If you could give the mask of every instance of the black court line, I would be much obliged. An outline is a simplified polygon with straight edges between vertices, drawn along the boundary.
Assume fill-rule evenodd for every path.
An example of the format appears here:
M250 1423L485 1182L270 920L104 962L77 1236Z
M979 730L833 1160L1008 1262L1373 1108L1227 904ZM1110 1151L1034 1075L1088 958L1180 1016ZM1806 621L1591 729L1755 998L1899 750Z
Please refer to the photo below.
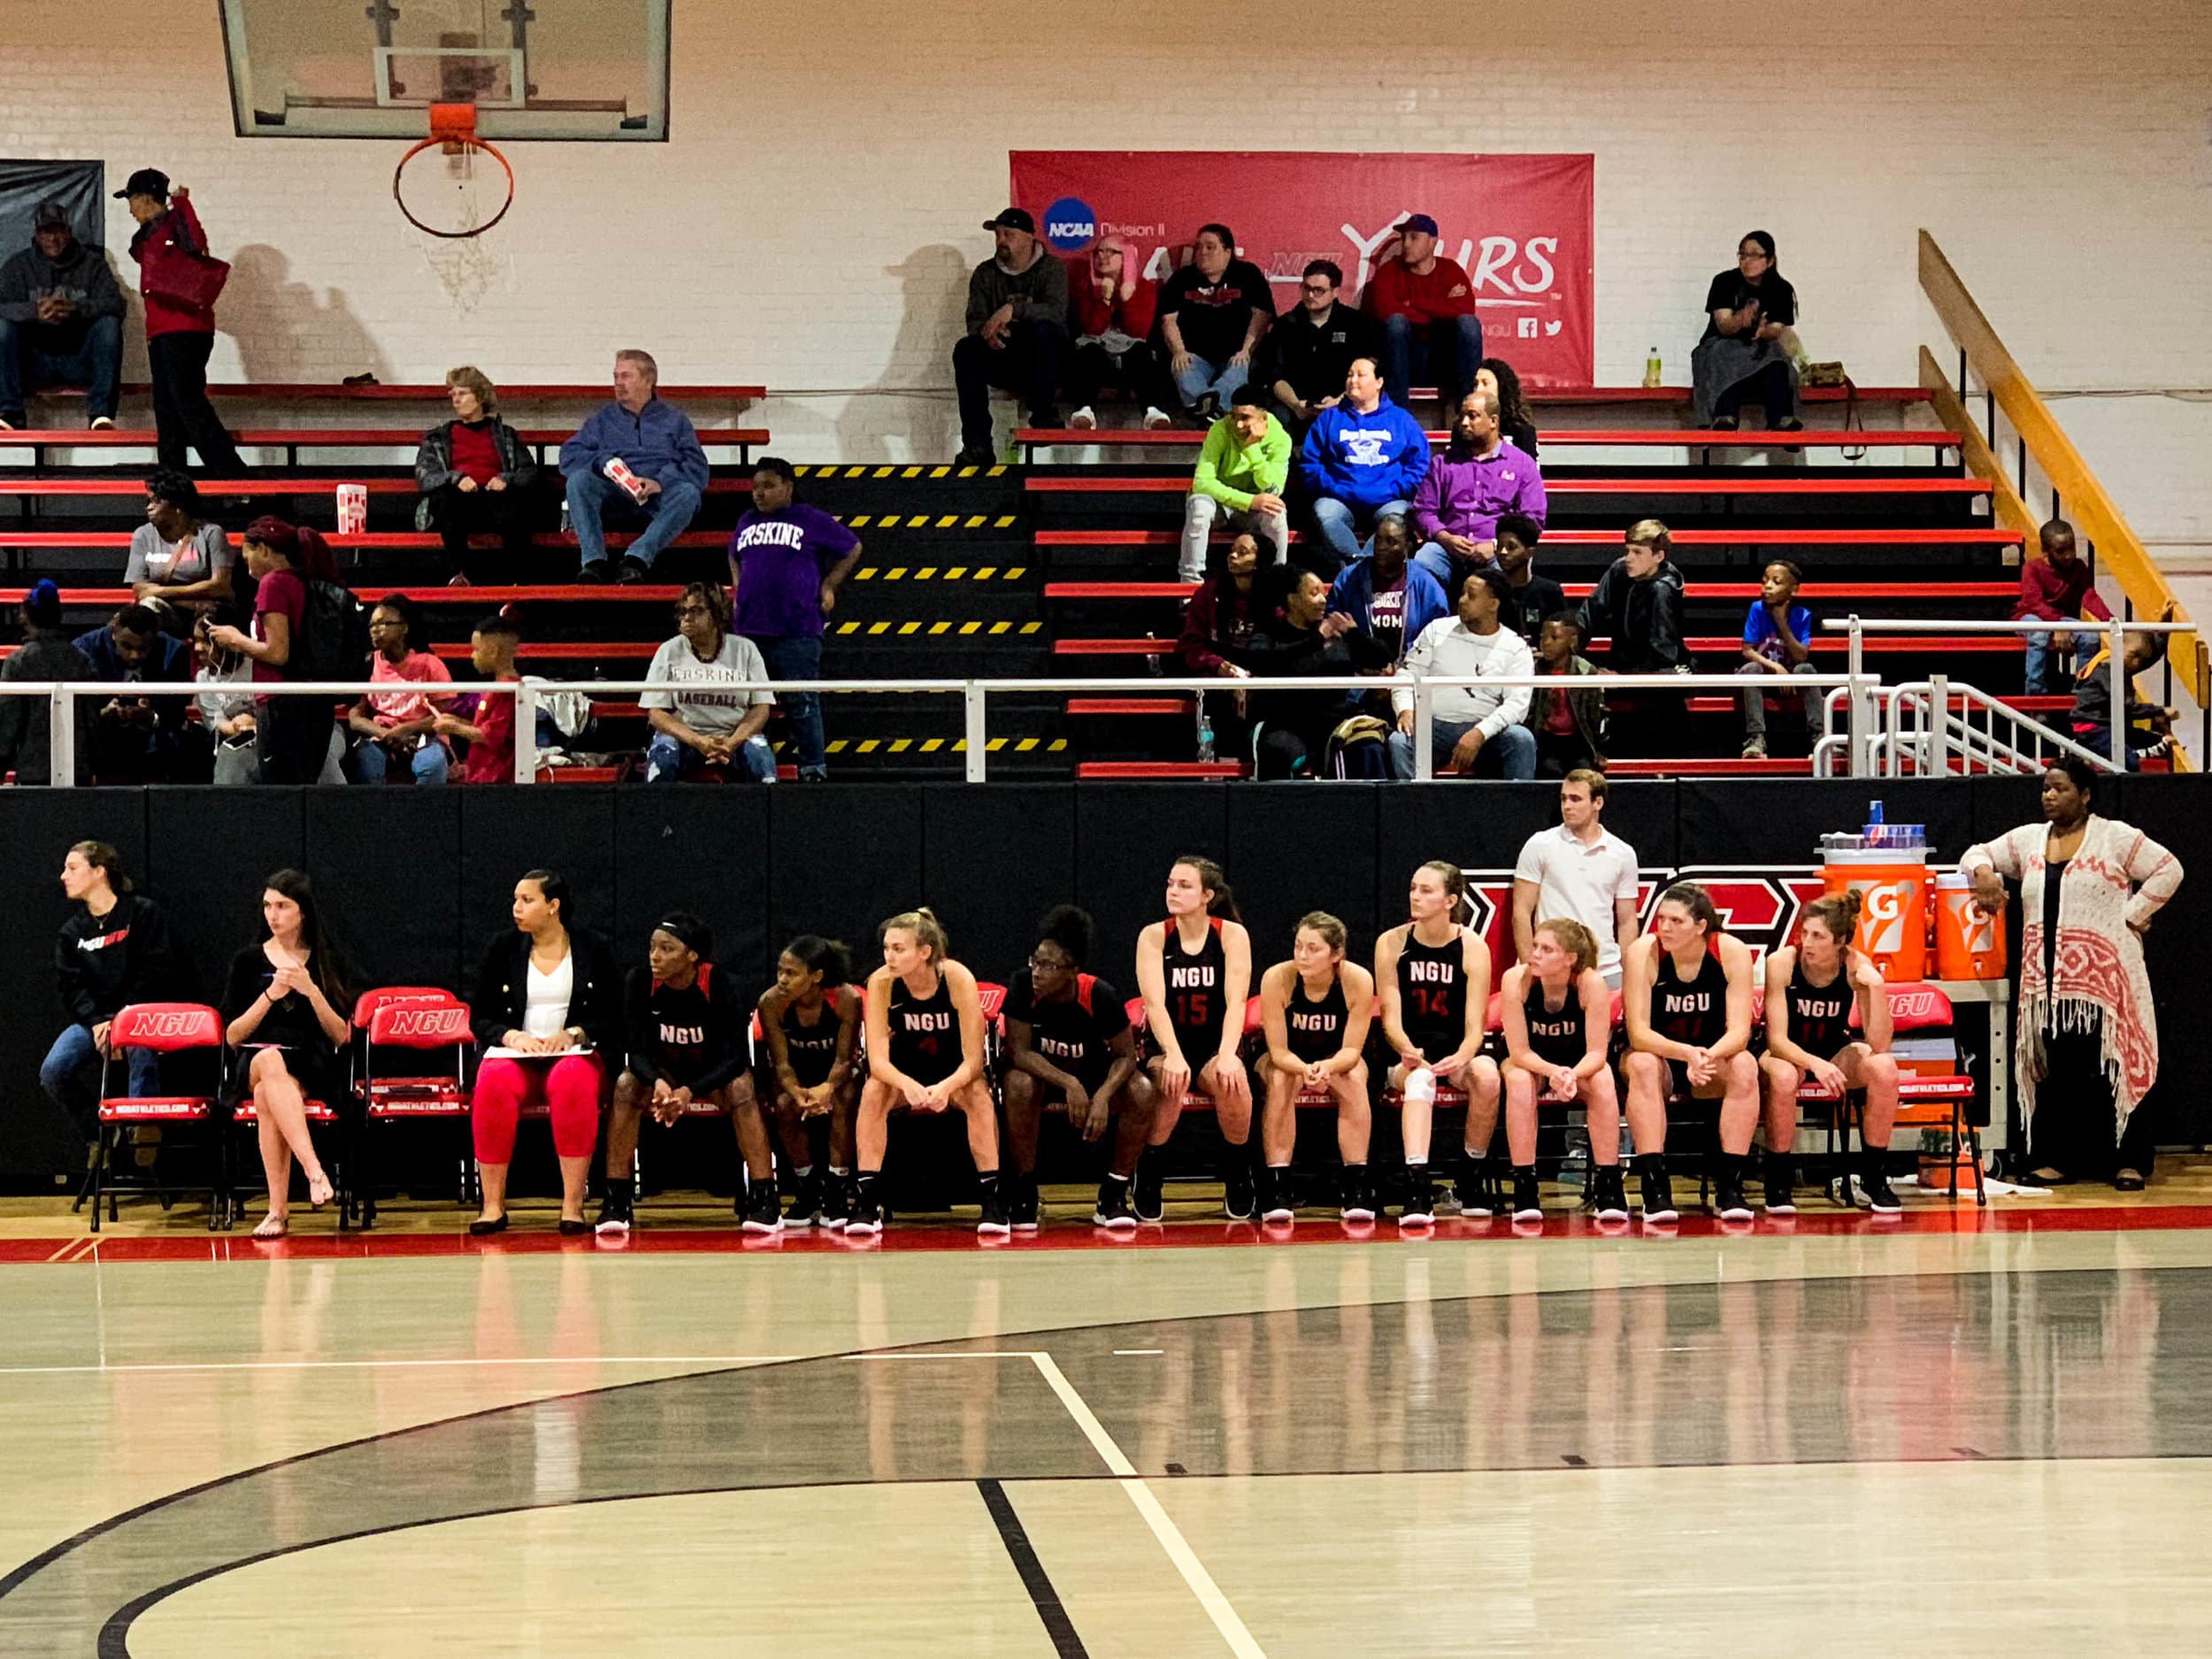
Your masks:
M981 1478L975 1484L997 1527L1002 1540L1055 1647L1058 1659L1088 1659L1087 1653L999 1480Z

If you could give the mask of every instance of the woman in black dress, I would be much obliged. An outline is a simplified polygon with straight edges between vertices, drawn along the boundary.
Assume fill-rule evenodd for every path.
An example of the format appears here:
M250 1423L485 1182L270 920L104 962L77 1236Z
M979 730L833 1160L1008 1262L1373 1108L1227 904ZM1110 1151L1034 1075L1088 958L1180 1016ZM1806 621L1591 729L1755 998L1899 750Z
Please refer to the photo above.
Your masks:
M268 877L262 897L264 936L238 953L230 966L220 1010L227 1020L225 1040L234 1052L225 1097L234 1110L249 1097L255 1106L259 1147L267 1182L267 1214L251 1236L261 1240L282 1239L288 1230L288 1199L292 1163L296 1156L307 1176L310 1203L318 1210L333 1197L333 1188L313 1145L305 1115L308 1100L334 1101L344 1080L338 1068L353 1009L352 976L325 931L308 876L283 869Z

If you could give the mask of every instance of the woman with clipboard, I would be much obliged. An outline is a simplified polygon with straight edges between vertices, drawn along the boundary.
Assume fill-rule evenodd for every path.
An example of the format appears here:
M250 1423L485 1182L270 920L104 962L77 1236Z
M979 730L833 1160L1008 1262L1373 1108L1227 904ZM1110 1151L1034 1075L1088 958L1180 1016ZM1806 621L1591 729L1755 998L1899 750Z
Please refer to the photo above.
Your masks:
M566 881L550 870L527 872L516 884L512 906L513 931L495 938L487 949L472 997L482 1059L473 1094L472 1131L481 1188L481 1214L469 1227L474 1236L495 1234L507 1230L506 1187L520 1113L527 1105L547 1104L564 1187L559 1231L565 1235L587 1235L592 1230L582 1211L607 1078L606 1057L622 1049L621 980L610 944L603 935L571 926L572 898Z

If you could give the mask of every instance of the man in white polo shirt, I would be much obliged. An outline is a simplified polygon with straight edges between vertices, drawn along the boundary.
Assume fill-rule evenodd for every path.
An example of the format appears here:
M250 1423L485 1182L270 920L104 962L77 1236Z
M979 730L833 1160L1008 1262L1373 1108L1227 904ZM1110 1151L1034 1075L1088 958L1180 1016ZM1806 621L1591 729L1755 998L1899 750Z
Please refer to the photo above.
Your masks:
M1567 772L1561 787L1562 826L1532 835L1519 852L1513 887L1513 934L1519 960L1528 962L1537 926L1545 920L1566 917L1582 924L1599 943L1599 967L1609 987L1620 987L1622 953L1640 933L1638 862L1633 848L1603 828L1601 818L1609 787L1604 774L1584 767Z

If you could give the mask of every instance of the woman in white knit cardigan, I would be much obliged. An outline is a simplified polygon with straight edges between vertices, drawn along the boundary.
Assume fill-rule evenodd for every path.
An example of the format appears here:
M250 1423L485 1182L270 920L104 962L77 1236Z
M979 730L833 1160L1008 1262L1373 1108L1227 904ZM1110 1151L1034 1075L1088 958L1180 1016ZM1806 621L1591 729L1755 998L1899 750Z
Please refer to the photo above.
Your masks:
M2136 1108L2156 1078L2157 1037L2140 937L2181 883L2183 868L2172 853L2131 826L2091 813L2099 778L2085 762L2068 757L2047 769L2042 785L2043 823L2024 826L1966 852L1960 867L1975 883L1978 906L1987 914L2001 913L2006 899L2001 876L2021 883L2022 920L2015 1075L2029 1148L2045 1153L2029 1179L2041 1184L2110 1169L2116 1189L2140 1191L2152 1165L2148 1120L2135 1121ZM2116 1161L2101 1150L2108 1113L2117 1150Z

